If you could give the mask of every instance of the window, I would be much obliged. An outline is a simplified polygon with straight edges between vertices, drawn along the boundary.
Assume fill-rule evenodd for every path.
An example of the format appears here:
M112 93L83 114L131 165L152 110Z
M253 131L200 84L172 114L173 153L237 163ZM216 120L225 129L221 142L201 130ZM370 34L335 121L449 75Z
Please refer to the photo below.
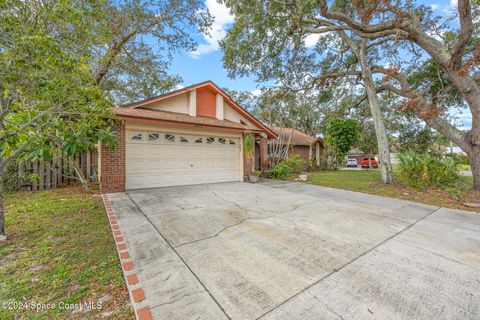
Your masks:
M175 136L171 134L165 134L165 140L168 142L175 142Z
M133 141L141 141L142 139L142 133L136 133L132 134L132 135L130 139Z
M189 141L187 138L182 136L181 138L180 136L180 142L183 143L188 143Z
M210 144L214 143L215 139L214 137L207 137L206 142L208 143L206 144Z
M231 145L235 145L237 143L233 140L229 140L229 144Z
M199 137L201 138L197 138L195 141L195 143L203 143L203 138Z
M224 138L218 138L218 142L221 144L226 144L226 139Z
M149 141L158 141L159 139L159 133L149 133L148 138Z

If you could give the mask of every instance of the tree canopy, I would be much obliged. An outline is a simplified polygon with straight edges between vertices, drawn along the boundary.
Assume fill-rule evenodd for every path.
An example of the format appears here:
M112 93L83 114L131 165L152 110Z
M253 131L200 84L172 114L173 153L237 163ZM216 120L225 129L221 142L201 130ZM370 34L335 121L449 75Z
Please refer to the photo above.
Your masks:
M387 91L398 96L400 110L414 116L423 121L459 146L470 157L474 179L474 187L480 190L480 119L479 48L479 22L476 18L480 11L480 1L459 0L455 11L444 16L435 16L430 8L407 1L398 1L394 4L389 1L295 1L244 1L240 2L224 0L235 16L234 25L221 45L225 52L224 63L232 76L254 73L260 81L276 79L278 84L297 90L308 88L320 90L326 85L347 83L364 85L371 106L377 105L375 93ZM469 108L472 115L472 128L466 131L459 130L450 120L448 111L455 106ZM386 156L385 139L378 134L382 132L380 121L375 123L380 152ZM378 118L378 108L372 107L372 115L374 119Z
M351 119L329 118L327 122L325 141L333 147L337 160L343 160L352 147L357 143L359 136L359 125L356 121Z
M29 1L13 0L0 3L0 124L0 239L4 236L3 216L2 185L5 164L11 160L34 159L50 159L54 153L73 155L79 150L91 148L100 140L108 144L114 144L115 136L109 129L112 113L111 106L155 95L178 84L180 78L169 74L168 69L173 51L195 49L196 43L192 35L196 31L206 31L212 22L202 0L138 1L97 1L49 0Z

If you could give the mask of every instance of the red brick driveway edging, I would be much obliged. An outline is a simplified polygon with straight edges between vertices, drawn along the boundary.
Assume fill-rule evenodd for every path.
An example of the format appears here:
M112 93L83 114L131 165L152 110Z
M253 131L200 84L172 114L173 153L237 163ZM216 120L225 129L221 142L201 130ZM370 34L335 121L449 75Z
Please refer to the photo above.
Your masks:
M139 307L138 303L145 300L145 295L135 271L135 267L132 261L130 261L130 256L119 225L118 225L116 217L106 194L102 194L103 201L116 246L116 248L122 267L123 273L131 301L135 314L137 320L153 320L149 307Z

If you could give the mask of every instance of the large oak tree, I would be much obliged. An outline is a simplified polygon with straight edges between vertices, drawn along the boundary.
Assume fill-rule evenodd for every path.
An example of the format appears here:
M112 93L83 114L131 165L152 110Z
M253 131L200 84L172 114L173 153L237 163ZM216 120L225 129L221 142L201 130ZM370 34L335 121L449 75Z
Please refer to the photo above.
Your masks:
M310 92L315 91L320 95L333 82L354 88L358 85L363 86L375 127L378 146L382 183L393 183L393 172L390 160L390 149L383 117L375 85L375 81L371 66L378 57L369 40L360 37L353 31L336 29L334 25L318 28L309 22L315 14L316 4L311 1L224 1L235 15L235 23L221 45L225 52L224 63L232 76L255 73L259 81L276 81L294 91Z
M338 2L318 1L309 22L314 29L349 30L361 37L372 41L385 56L392 55L396 57L396 65L388 68L380 65L371 67L373 72L384 75L384 83L377 90L388 90L404 98L404 110L411 112L460 147L469 157L474 178L473 188L480 190L480 95L479 66L480 60L478 15L480 11L480 1L460 0L451 15L444 18L433 17L429 8L415 4L409 1L398 1L394 4L389 1L373 0L361 2L352 2L353 5L345 4L339 8ZM448 110L451 105L441 105L444 101L433 98L430 91L431 87L416 87L409 74L419 65L412 65L412 61L417 61L414 53L418 51L419 56L428 55L452 83L452 95L458 93L472 114L472 124L469 130L463 131L455 127L448 119ZM404 59L405 52L400 49L411 45L412 60Z
M479 20L474 20L480 11L478 1L459 0L455 11L449 16L442 18L433 16L429 8L407 1L368 0L362 1L321 0L316 1L273 0L261 2L259 10L252 8L256 2L245 1L243 6L237 5L232 1L224 1L231 6L238 9L235 14L241 16L251 15L254 28L263 32L264 39L278 38L280 43L288 41L289 36L296 33L304 35L315 34L323 35L328 34L345 41L341 34L346 34L351 38L361 38L367 49L378 52L377 66L370 61L369 70L373 79L378 79L379 75L384 76L382 84L376 83L376 91L388 90L405 99L403 109L414 114L460 147L469 157L474 178L474 188L480 191L480 95L479 72L480 53L478 43ZM472 114L472 125L469 130L463 131L457 128L449 121L448 112L450 105L442 105L442 99L432 99L428 88L415 86L409 79L412 71L427 55L439 66ZM282 65L281 61L285 56L285 52L275 51L275 46L254 48L252 57L268 52L271 57L268 67L275 69ZM247 49L248 40L253 34L248 32L241 34L240 30L247 28L244 21L239 20L229 34L242 40L245 46L238 46L242 50ZM226 54L227 65L236 61L243 72L256 68L264 70L265 61L261 60L248 66L232 54ZM305 63L305 58L294 52L295 44L289 43L291 62ZM325 54L316 57L323 63L328 63L332 58ZM357 56L356 64L362 67L360 75L365 79L364 64ZM328 44L329 38L324 36L317 44L317 48ZM284 68L279 76L290 75L291 69ZM386 67L385 61L394 60L396 64ZM263 79L271 74L263 70L260 74ZM296 82L301 82L306 73L302 72L302 77L298 77ZM273 6L275 19L269 19ZM373 92L369 91L368 95L373 97ZM303 70L312 65L310 62ZM344 74L331 75L337 77Z

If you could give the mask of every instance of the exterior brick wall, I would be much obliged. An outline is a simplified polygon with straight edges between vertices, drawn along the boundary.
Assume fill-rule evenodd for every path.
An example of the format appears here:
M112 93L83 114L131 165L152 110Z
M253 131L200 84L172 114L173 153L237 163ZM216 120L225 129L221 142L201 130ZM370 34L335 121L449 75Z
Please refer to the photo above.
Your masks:
M268 156L268 141L266 138L262 137L261 136L260 143L260 170L264 170L267 169L267 162L269 157Z
M125 192L126 155L125 144L126 139L125 134L125 125L123 122L117 124L111 128L117 135L118 143L113 150L101 143L100 146L99 160L100 170L100 183L101 193Z
M309 147L307 146L292 146L289 151L289 155L297 154L303 161L308 162L310 161Z
M207 88L200 88L196 90L196 108L197 108L196 112L197 116L216 117L216 96L214 92Z

